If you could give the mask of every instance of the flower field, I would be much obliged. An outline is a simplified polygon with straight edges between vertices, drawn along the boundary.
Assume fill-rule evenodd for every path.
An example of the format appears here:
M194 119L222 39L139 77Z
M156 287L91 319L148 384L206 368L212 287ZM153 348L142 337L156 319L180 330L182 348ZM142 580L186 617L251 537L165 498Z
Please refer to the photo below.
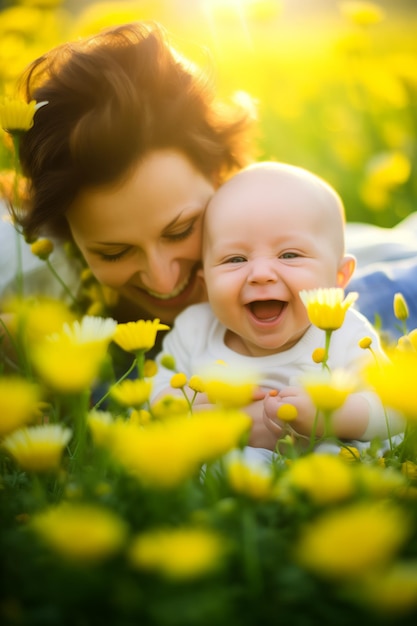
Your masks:
M326 334L325 347L312 352L318 375L305 379L305 387L325 424L325 440L315 432L301 449L290 425L294 415L287 404L279 416L288 429L271 463L254 462L247 444L252 422L244 410L256 389L252 380L189 378L177 370L170 354L163 363L172 371L171 387L206 392L214 409L194 411L192 397L175 395L151 406L149 400L156 368L153 347L167 327L158 320L117 323L108 313L110 294L100 289L86 269L81 274L81 291L73 295L55 268L50 240L32 242L32 251L67 292L69 304L45 295L26 297L24 276L16 272L17 295L0 301L1 311L12 320L7 328L1 320L0 363L0 553L1 557L0 622L6 626L240 626L275 623L299 626L366 624L370 626L412 626L417 618L417 329L408 328L408 304L399 293L392 304L402 336L387 348L391 361L371 360L358 381L327 368L332 332L343 326L345 314L356 298L339 290L315 290L301 294L311 322ZM271 1L193 3L186 25L179 12L187 2L64 3L54 0L9 3L0 13L0 78L3 92L10 96L16 76L28 61L54 44L118 21L157 18L176 34L177 46L200 62L209 63L222 91L256 99L260 124L260 157L284 160L312 169L337 187L346 203L348 218L390 226L414 210L416 191L416 144L417 51L414 11L390 13L390 3L340 2L337 10L314 21L286 17L285 2ZM356 385L376 392L387 410L394 409L404 419L404 434L356 448L332 437L332 415ZM13 155L13 137L0 129L0 187L9 200L19 198L20 182ZM23 131L32 122L35 104L18 109L0 105L0 124ZM371 339L364 337L359 344L364 353L373 355Z
M15 78L28 62L57 43L94 32L108 25L138 19L159 20L172 35L172 42L179 50L207 69L220 92L229 97L253 98L259 120L259 158L281 160L310 169L330 182L339 192L345 202L348 220L369 222L382 226L393 226L415 209L416 185L416 149L417 45L415 36L417 12L413 1L348 2L328 0L305 2L298 0L213 0L209 3L202 0L144 0L116 2L87 2L80 0L21 0L17 2L5 2L6 8L0 14L0 90L12 91ZM0 138L0 165L7 169L9 154Z
M306 390L327 422L326 441L334 443L330 451L313 452L321 438L312 433L309 447L299 450L290 427L293 416L289 410L278 415L290 428L272 462L254 462L246 445L251 423L243 408L251 397L250 380L188 378L175 370L175 361L168 355L165 362L173 371L171 385L178 390L187 384L196 391L206 391L214 409L193 413L192 400L174 396L150 406L149 397L156 365L147 355L163 326L156 320L118 324L109 317L77 317L58 300L24 299L8 304L16 319L14 341L17 369L10 374L8 358L4 358L0 386L1 443L0 544L4 574L0 610L4 625L102 624L206 625L252 625L276 618L294 624L349 624L353 618L371 624L412 624L417 616L417 404L415 381L417 362L417 330L406 332L391 350L391 362L370 364L363 373L364 381L377 391L386 406L395 408L405 418L405 435L359 448L338 442L331 437L331 416L352 390L351 379L326 370L326 350L321 354L322 372L306 380ZM342 290L308 292L308 312L331 341L332 330L340 327L352 299L341 300ZM129 370L117 381L114 375L115 347L131 358ZM400 297L396 307L406 325L406 302ZM365 350L373 348L365 338L360 345Z

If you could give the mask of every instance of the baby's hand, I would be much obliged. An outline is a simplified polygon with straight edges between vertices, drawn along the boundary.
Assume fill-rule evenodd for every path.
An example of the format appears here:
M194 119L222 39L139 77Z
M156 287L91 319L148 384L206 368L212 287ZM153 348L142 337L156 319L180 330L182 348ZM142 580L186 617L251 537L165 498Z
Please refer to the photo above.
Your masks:
M296 387L285 387L279 393L274 391L270 392L264 399L264 421L269 430L279 437L286 433L285 423L277 418L277 414L279 407L284 404L290 404L296 408L297 416L290 424L293 430L300 435L310 436L315 418L315 408L310 398L306 392L300 388Z

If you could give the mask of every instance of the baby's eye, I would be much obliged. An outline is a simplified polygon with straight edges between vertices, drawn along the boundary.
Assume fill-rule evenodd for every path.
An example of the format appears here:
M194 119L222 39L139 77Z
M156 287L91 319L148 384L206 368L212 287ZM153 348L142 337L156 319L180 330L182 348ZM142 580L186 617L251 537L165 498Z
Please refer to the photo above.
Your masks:
M228 263L232 263L234 264L238 263L242 263L246 262L246 258L242 256L234 256L229 258L224 262Z
M300 255L298 253L294 252L286 252L282 254L281 253L280 258L285 259L291 259L296 258Z

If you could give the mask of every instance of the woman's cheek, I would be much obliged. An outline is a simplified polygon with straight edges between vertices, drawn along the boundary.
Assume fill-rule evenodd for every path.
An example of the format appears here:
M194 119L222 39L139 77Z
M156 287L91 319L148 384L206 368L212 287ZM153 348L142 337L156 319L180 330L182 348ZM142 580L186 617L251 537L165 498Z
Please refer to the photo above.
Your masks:
M120 288L122 286L126 283L126 277L127 273L119 262L111 262L113 263L97 264L88 265L98 281L102 284L114 289Z

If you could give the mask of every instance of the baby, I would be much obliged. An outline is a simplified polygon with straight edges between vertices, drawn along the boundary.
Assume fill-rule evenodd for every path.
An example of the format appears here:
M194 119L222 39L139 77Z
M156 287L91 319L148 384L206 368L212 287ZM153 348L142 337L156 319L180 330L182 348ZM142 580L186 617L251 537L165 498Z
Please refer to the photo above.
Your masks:
M300 374L322 367L312 361L312 352L319 347L324 347L325 333L311 324L299 292L318 288L347 287L355 267L355 258L344 253L344 207L338 194L322 179L301 168L274 162L265 162L253 165L240 172L223 185L211 199L205 214L203 245L203 268L209 302L190 307L177 318L174 328L165 338L162 352L174 355L179 370L190 376L221 359L230 366L256 372L266 397L250 406L249 413L262 410L268 431L264 446L272 449L284 430L275 415L280 404L289 402L297 408L297 418L291 424L295 432L307 437L312 431L316 410L308 395L296 381ZM383 408L377 396L368 390L351 394L332 419L333 435L340 439L368 441L375 437L388 438L387 426ZM332 334L328 364L331 369L342 368L357 372L367 358L374 358L358 346L359 339L371 337L373 352L383 355L378 335L365 317L352 308L347 311L343 326ZM169 387L170 372L161 367L155 381L154 397L173 392ZM402 422L393 414L390 426L391 435L403 429ZM207 403L206 397L202 394L196 400L197 405ZM267 390L273 390L278 395L270 396Z

